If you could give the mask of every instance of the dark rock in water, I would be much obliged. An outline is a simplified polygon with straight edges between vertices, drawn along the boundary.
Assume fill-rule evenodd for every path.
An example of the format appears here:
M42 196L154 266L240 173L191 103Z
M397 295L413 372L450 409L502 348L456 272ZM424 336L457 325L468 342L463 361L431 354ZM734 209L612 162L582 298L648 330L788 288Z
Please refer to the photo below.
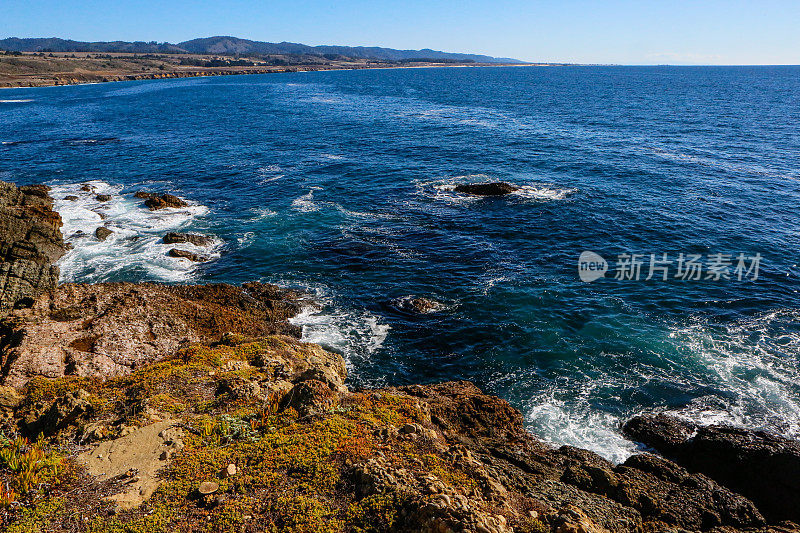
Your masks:
M67 251L59 228L62 224L59 214L52 209L53 203L46 186L34 186L18 187L12 183L0 182L0 315L4 315L23 301L27 302L44 292L52 290L56 287L60 269L53 264Z
M106 241L107 237L114 233L113 231L105 227L98 227L95 231L95 235L97 239L101 241Z
M203 235L187 233L182 233L170 232L163 237L163 242L167 244L176 244L188 242L197 246L205 246L210 244L214 241L212 237Z
M436 312L442 310L444 306L440 303L431 299L423 297L415 297L411 296L396 299L393 303L399 309L406 312L421 314L427 314Z
M663 414L656 415L642 415L634 417L625 424L623 430L624 434L632 440L643 443L665 454L670 454L689 439L696 428L690 424L676 417Z
M74 201L78 200L78 196L73 195L69 195L64 197L64 200L70 201Z
M493 182L491 183L469 184L456 185L455 190L457 192L480 196L496 196L507 195L520 189L520 187L503 182Z
M106 194L99 194L94 198L99 202L106 202L111 200L111 196Z
M689 470L701 472L719 483L752 499L767 518L777 521L784 520L800 521L800 442L762 432L723 426L696 427L690 423L664 414L637 416L624 425L624 433L635 440L651 446Z
M168 255L171 257L180 258L184 258L194 262L204 262L208 261L208 257L199 255L188 251L172 248L174 249L169 250Z
M188 206L188 203L174 195L168 194L164 194L160 195L153 195L146 199L145 204L150 210L156 210L164 208L179 208Z
M143 191L137 191L134 195L135 198L144 199L148 199L157 196L156 194Z
M83 184L80 188L81 191L88 192L94 192L95 190L96 189L92 186L88 184Z

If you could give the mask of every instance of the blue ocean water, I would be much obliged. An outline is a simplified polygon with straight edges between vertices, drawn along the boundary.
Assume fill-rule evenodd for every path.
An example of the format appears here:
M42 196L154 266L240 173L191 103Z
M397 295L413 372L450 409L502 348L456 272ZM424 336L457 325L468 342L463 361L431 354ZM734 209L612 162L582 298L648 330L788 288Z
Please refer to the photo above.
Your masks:
M721 421L800 435L800 269L800 67L502 67L347 71L149 81L3 91L0 96L0 180L50 183L74 250L61 262L64 281L153 280L173 283L262 280L305 289L318 301L299 317L305 337L346 355L353 387L469 379L521 409L532 431L553 442L580 445L619 461L635 449L619 432L620 423L637 412L666 409L702 422ZM645 279L650 253L675 259L681 254L732 254L731 280ZM640 281L605 278L586 284L578 278L578 256L589 249L615 264L619 253L643 254L645 263ZM218 239L204 251L213 261L199 266L168 257L159 236L176 229L210 233ZM130 195L138 189L172 191L193 203L188 209L151 213ZM524 187L504 198L478 199L453 192L454 184L500 180ZM761 256L758 279L737 279L733 271L738 253ZM430 314L411 313L401 303L411 295L435 299L442 307ZM114 196L103 204L79 188L84 181ZM116 232L103 244L90 235L103 223Z

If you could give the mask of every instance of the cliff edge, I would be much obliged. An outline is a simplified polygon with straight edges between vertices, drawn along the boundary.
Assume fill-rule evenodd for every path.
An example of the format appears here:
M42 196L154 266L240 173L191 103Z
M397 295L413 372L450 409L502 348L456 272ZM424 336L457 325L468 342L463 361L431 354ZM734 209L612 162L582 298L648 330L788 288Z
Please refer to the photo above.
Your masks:
M0 525L7 531L150 532L154 531L439 532L503 533L524 532L582 533L680 531L795 532L800 496L794 474L800 454L796 443L749 432L691 428L671 419L642 417L625 428L632 437L661 450L666 456L642 453L617 466L591 452L568 446L556 448L540 441L525 429L521 414L509 404L464 381L355 391L348 387L346 365L341 356L299 339L301 332L287 321L299 310L298 294L265 284L177 286L121 283L55 285L51 260L57 258L60 239L52 210L37 207L24 213L31 228L56 228L43 236L8 232L7 242L36 242L37 255L3 254L15 261L37 257L41 283L27 283L10 298L0 337ZM34 206L48 206L46 195L35 197ZM25 199L12 201L11 209L25 209ZM25 189L4 188L20 199Z

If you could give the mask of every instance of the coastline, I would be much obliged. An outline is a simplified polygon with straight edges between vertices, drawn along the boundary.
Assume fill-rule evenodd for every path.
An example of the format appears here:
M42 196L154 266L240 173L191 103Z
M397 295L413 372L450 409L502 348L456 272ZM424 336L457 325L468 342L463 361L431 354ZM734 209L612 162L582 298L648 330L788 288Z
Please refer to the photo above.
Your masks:
M280 74L329 71L382 70L405 69L450 68L520 67L564 66L562 65L533 63L525 64L510 63L460 64L432 63L428 64L387 66L389 65L363 66L321 66L305 67L301 65L278 68L273 67L252 69L245 68L239 69L228 69L180 70L164 72L155 72L122 74L106 76L98 74L90 74L94 77L89 81L66 75L62 77L55 77L29 82L31 84L24 85L25 80L4 81L0 77L0 89L17 89L97 84L124 81L135 81L190 78L266 74Z
M0 211L4 249L36 252L3 256L2 268L20 273L21 282L3 290L0 408L2 414L0 524L13 530L94 531L210 530L215 531L431 531L592 533L658 531L798 531L800 500L800 444L758 432L718 426L701 428L661 414L635 417L624 428L629 437L665 455L640 453L616 465L585 449L544 444L525 429L521 414L502 399L487 395L468 381L350 391L342 357L299 339L300 331L288 321L300 311L299 294L261 283L198 285L111 283L55 285L53 265L67 250L47 187L2 184ZM183 198L148 193L141 208L160 209L160 202L185 203ZM10 466L12 460L34 465L35 483Z

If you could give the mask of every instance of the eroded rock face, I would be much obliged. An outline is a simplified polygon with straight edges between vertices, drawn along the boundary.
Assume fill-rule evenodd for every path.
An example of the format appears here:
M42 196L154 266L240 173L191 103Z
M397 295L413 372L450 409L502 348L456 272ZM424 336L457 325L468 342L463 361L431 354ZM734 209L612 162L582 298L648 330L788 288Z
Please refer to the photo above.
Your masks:
M519 190L519 187L505 182L493 182L491 183L467 184L458 185L454 188L456 192L480 196L500 196L509 194Z
M208 257L193 253L189 251L178 249L169 249L168 256L176 258L187 259L193 262L204 262L208 261Z
M62 223L59 214L52 209L53 204L46 186L18 187L12 183L0 182L0 317L16 307L29 307L40 294L55 289L59 275L58 267L53 265L66 251L60 230Z
M145 204L150 210L157 210L165 208L176 208L187 207L188 203L176 196L171 194L163 194L159 195L151 194L146 197Z
M791 520L800 523L800 443L767 433L722 426L697 427L678 418L663 414L637 416L626 424L624 430L630 438L651 446L691 471L700 472L731 489L751 498L765 515L772 520Z
M105 283L96 285L64 284L51 294L43 295L30 310L18 312L7 320L0 347L0 364L3 385L21 386L34 376L57 377L65 375L108 376L127 373L136 365L168 357L186 343L213 343L229 332L253 337L279 333L299 337L300 330L286 321L298 311L294 293L259 283L250 283L239 287L223 284L196 286L166 286L151 284Z
M207 246L213 242L213 238L209 236L197 234L170 232L163 236L163 242L167 244L179 244L188 242L197 246Z

